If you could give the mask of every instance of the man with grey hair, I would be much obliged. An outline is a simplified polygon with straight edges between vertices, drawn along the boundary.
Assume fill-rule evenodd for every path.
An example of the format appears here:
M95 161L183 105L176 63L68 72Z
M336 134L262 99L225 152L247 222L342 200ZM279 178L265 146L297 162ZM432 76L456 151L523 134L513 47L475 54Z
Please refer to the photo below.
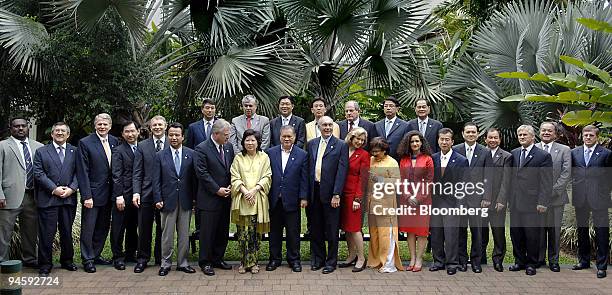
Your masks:
M340 139L344 140L346 136L352 129L357 127L361 127L365 129L367 133L367 142L364 148L369 150L368 148L368 144L373 138L377 136L375 125L370 121L366 119L360 117L360 107L357 101L350 100L345 103L345 120L338 122L340 130Z
M111 210L112 176L111 163L112 151L118 144L118 140L113 136L109 134L112 124L110 114L102 113L95 117L94 124L95 132L79 141L77 157L77 178L82 202L80 247L83 266L85 271L89 273L97 272L94 264L110 265L111 261L101 257L110 227Z
M527 275L535 275L539 258L540 238L544 220L544 214L550 205L553 185L552 169L553 165L551 155L545 151L535 146L535 132L533 127L528 125L521 125L517 130L518 139L521 146L512 151L513 163L510 203L510 233L513 246L513 252L515 264L509 267L510 271L526 270Z
M254 95L246 95L242 100L242 107L244 114L232 119L232 126L230 134L230 142L233 147L234 153L242 152L242 147L241 143L244 130L252 129L261 133L262 138L261 149L266 150L270 144L270 123L267 117L256 114L257 106L257 101Z

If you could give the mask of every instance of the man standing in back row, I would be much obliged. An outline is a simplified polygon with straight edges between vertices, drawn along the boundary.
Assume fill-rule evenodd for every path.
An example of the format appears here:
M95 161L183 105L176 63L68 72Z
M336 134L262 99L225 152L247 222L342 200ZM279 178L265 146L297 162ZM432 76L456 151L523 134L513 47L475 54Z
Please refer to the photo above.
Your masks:
M412 130L417 130L424 136L432 150L432 153L435 153L439 151L439 148L437 142L438 131L443 127L442 123L429 117L431 110L431 106L429 101L423 98L416 100L415 107L415 112L418 117L408 122L409 131Z
M357 101L350 100L345 103L345 120L338 122L340 133L339 138L344 141L348 133L354 128L361 127L365 129L367 133L367 142L363 148L369 151L369 144L373 138L377 136L376 128L374 124L368 120L360 117L360 107Z
M242 100L242 107L244 114L236 117L232 119L230 138L230 142L233 147L234 153L242 152L242 136L246 130L251 129L260 132L262 140L261 145L261 150L266 150L270 144L270 123L268 117L256 114L258 104L254 95L246 95Z
M270 121L270 148L281 144L281 128L288 125L292 126L295 132L295 145L302 149L304 148L306 136L305 133L306 132L305 121L300 117L293 114L292 112L295 103L293 97L289 96L282 96L278 102L280 115Z
M399 144L408 130L408 124L403 120L397 117L400 106L399 102L394 96L390 96L383 101L383 105L385 116L385 118L375 123L377 135L386 139L389 144L389 155L399 163L400 161L397 151Z

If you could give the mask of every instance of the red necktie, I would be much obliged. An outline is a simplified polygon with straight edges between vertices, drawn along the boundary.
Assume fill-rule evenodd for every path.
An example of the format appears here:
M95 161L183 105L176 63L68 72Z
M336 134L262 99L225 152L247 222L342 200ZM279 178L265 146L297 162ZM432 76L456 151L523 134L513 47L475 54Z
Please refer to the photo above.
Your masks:
M252 126L251 122L251 118L247 118L247 129L251 129Z
M353 128L354 122L353 121L349 121L349 132L351 132Z

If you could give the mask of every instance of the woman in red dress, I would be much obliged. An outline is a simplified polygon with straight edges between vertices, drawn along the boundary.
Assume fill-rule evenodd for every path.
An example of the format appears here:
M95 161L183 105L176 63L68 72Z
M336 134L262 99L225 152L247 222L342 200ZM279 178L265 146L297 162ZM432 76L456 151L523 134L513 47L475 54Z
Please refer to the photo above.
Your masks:
M361 205L365 189L364 187L367 183L370 161L370 157L368 152L361 147L366 144L367 132L364 128L358 127L351 130L346 136L345 141L349 147L349 167L345 183L341 205L340 228L346 232L346 237L348 250L348 254L346 262L338 264L339 268L344 268L354 266L353 272L357 272L365 269L366 263L364 256L362 229L362 209Z
M420 271L422 267L423 256L427 243L427 238L429 234L429 223L430 215L420 215L420 206L424 206L431 205L431 194L429 190L434 176L434 166L430 148L427 142L419 131L414 130L407 133L403 138L398 147L398 154L400 157L400 172L402 183L408 182L407 191L403 192L402 196L400 199L400 205L406 205L410 207L410 214L402 215L399 216L399 231L408 233L408 243L411 258L410 263L406 270L416 272Z

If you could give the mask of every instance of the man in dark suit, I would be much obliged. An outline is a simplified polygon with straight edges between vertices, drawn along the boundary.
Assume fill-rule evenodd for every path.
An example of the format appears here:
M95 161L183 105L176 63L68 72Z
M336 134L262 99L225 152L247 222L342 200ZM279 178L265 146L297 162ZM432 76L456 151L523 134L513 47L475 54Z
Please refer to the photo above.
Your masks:
M283 96L278 99L280 115L270 121L270 130L271 134L270 141L270 147L281 145L281 127L288 125L292 126L296 135L296 141L295 145L303 150L306 138L306 128L304 119L291 113L294 107L294 98L290 96Z
M270 227L270 258L266 270L271 272L281 265L282 255L283 228L287 234L287 251L286 258L293 272L301 272L300 251L301 208L305 208L308 204L308 156L305 151L295 145L295 131L292 125L286 125L280 128L280 137L281 145L270 148L267 152L272 164L272 183L269 195Z
M155 208L152 183L156 170L155 161L156 153L169 146L167 137L165 135L167 125L166 120L163 116L154 116L149 123L149 127L153 135L152 137L139 143L134 157L133 180L133 193L132 202L138 209L138 251L137 262L134 268L134 273L142 273L146 267L151 257L151 251L153 223L156 222L154 249L155 264L161 264L161 237L162 233L160 212Z
M200 234L199 264L204 274L211 276L215 274L213 267L229 270L233 268L222 260L224 256L228 241L231 202L230 191L231 180L230 169L234 156L234 152L232 144L228 142L230 134L231 125L223 119L219 119L213 125L211 140L204 141L195 148L194 161L195 172L198 179L198 191L196 205L200 210L202 226Z
M471 261L471 267L474 273L481 273L482 237L482 217L479 215L461 215L459 223L459 248L458 252L459 262L459 270L463 272L467 271L467 267L468 257ZM464 143L453 146L453 150L465 157L468 161L469 167L466 172L464 181L476 184L480 183L484 185L484 175L485 159L488 154L488 150L482 145L477 143L478 137L478 127L473 123L469 122L464 125L462 134L465 142ZM458 203L470 208L481 208L484 191L482 195L475 191L474 194L467 195L462 199ZM468 225L471 233L471 240L470 255L468 256L467 244L468 236Z
M111 218L112 216L111 229L111 247L113 254L113 263L116 270L125 270L125 261L136 262L135 257L138 244L138 235L137 231L138 221L138 210L130 201L133 194L133 165L139 133L139 127L134 121L128 121L123 124L122 133L123 143L117 147L112 155L112 166L113 188Z
M307 147L309 158L309 190L312 194L309 202L312 207L311 234L311 269L315 271L323 267L323 274L333 273L337 265L339 221L340 213L340 196L343 192L346 175L348 171L348 145L343 141L338 139L332 135L334 123L330 117L324 116L319 119L318 124L322 136L308 142ZM325 242L328 243L326 252Z
M215 104L213 100L209 98L205 98L202 102L201 107L202 119L192 123L188 126L187 137L185 145L191 149L198 145L210 137L212 126L214 124L216 112L216 108Z
M367 133L367 142L365 148L369 150L368 145L371 140L375 137L377 137L377 133L375 125L371 122L366 119L360 117L360 107L357 101L350 100L345 103L345 120L338 122L340 129L340 135L339 139L343 140L347 137L348 132L357 127L361 127L365 129Z
M193 156L193 150L182 145L184 137L183 125L179 123L171 123L168 129L168 138L171 146L156 154L156 173L154 179L154 201L157 208L161 210L161 217L163 230L162 235L162 261L158 275L163 276L167 275L171 268L174 245L174 233L176 228L177 236L177 270L187 273L193 273L197 272L189 264L187 259L189 254L189 227L194 198L197 187L194 173Z
M397 151L398 146L404 136L408 131L408 126L405 121L397 117L400 106L399 102L394 96L390 96L385 99L383 103L385 118L375 123L377 135L386 139L390 147L389 155L397 161L400 161Z
M112 185L112 173L111 169L112 151L118 144L117 139L109 133L113 122L109 114L101 113L95 117L94 123L95 127L95 132L83 138L79 142L77 157L77 177L82 203L80 245L82 261L86 272L91 273L97 272L94 264L108 265L112 262L101 257L110 226Z
M443 127L442 123L436 120L428 117L431 111L431 107L430 103L427 99L421 98L416 101L415 108L415 113L417 114L418 118L413 119L408 122L408 130L418 130L425 138L429 144L432 149L432 153L435 153L439 151L437 140L438 131Z
M608 210L612 205L610 195L612 174L610 170L612 166L612 152L598 144L599 129L592 125L586 125L582 131L582 137L584 144L572 150L572 203L575 209L578 232L578 257L579 263L573 266L573 270L589 269L591 258L591 244L589 234L589 218L591 214L595 231L596 259L597 273L597 278L605 278L609 259L609 232L610 224Z
M62 268L71 271L76 271L77 267L73 262L74 251L72 235L72 227L76 212L76 191L78 187L76 172L76 148L66 142L70 135L70 128L63 122L54 123L51 131L52 143L38 149L34 157L33 170L37 192L39 248L38 253L39 275L48 276L53 266L53 244L58 227L60 235L60 261Z
M485 141L489 150L485 155L485 174L486 184L485 195L482 201L482 208L488 208L488 217L483 218L482 241L482 255L481 264L486 264L487 255L486 252L489 240L489 225L490 225L494 243L492 257L494 269L499 272L503 272L503 262L506 251L505 223L506 217L507 195L511 191L510 184L512 168L512 155L508 152L500 148L501 139L499 131L494 128L490 128L487 132Z
M540 239L542 227L544 226L544 214L549 206L552 193L552 160L551 155L535 146L535 132L532 126L522 124L517 130L520 147L512 150L513 164L510 206L511 210L510 221L510 233L513 246L513 253L515 260L515 264L509 267L509 271L519 271L525 269L527 275L535 275L539 257Z
M571 152L569 147L555 141L557 137L557 125L553 122L543 122L540 126L540 134L541 142L535 145L539 148L551 154L553 165L553 185L552 194L549 206L544 215L545 226L542 229L540 240L540 245L538 267L545 265L547 251L548 249L548 261L551 271L556 272L560 272L559 260L560 242L561 226L563 218L564 207L569 201L567 189L571 174Z
M458 262L458 237L459 215L453 214L439 214L431 216L430 226L432 250L434 262L428 271L438 271L446 268L448 276L456 274ZM452 149L453 141L453 131L448 128L443 128L439 130L438 139L438 144L440 148L440 152L436 153L432 156L434 163L434 183L440 183L442 186L455 185L455 183L464 181L465 170L469 165L467 159ZM433 191L432 200L432 208L459 208L459 202L453 193L446 194L444 190Z

